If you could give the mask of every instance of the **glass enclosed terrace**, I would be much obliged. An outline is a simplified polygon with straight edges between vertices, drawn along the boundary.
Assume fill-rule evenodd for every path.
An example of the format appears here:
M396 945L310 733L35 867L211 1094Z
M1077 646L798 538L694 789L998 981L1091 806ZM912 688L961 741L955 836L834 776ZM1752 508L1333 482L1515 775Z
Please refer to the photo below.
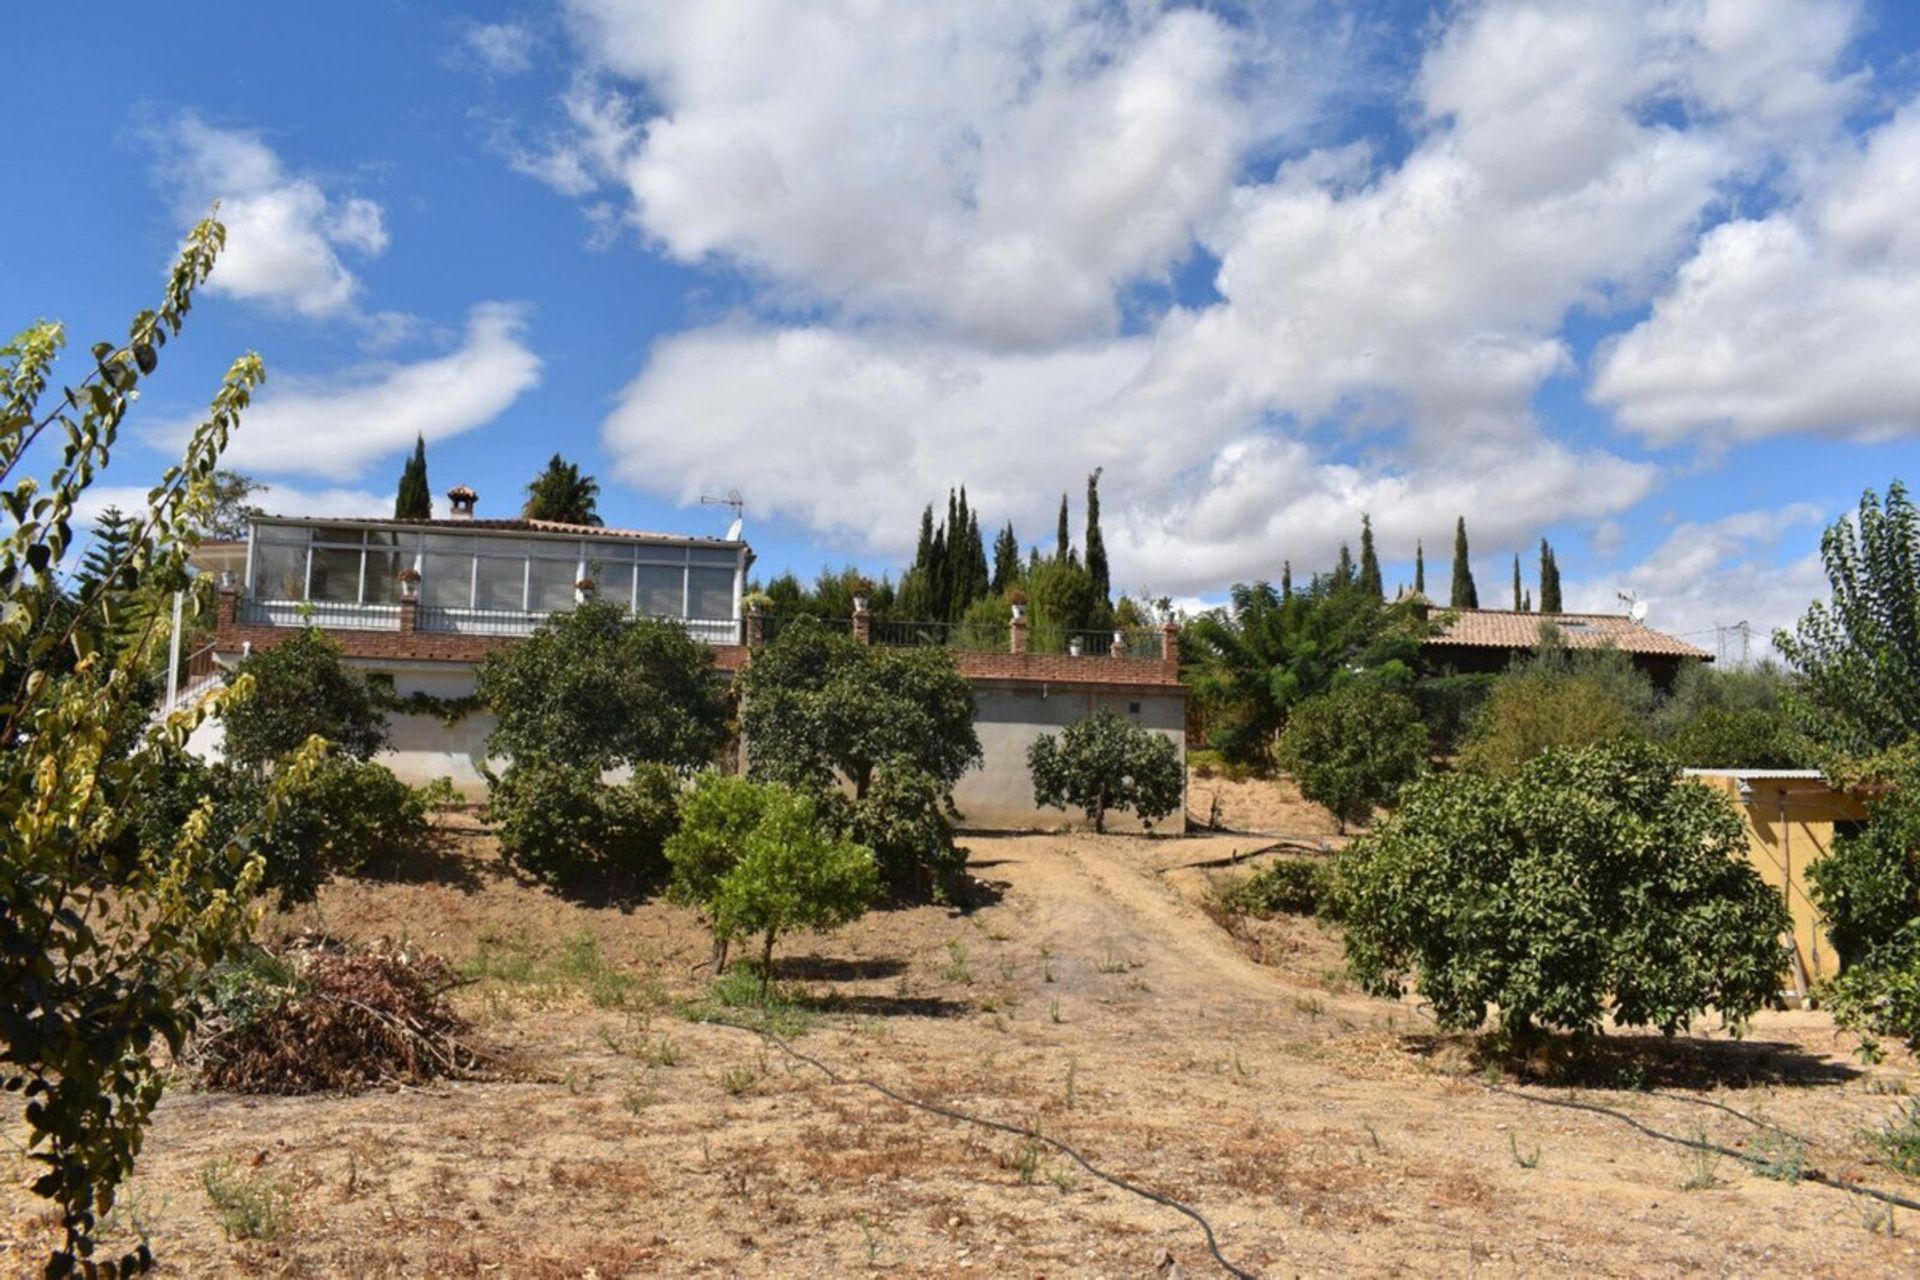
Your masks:
M512 528L461 528L458 521L419 524L368 522L318 522L266 518L252 524L241 620L264 625L301 625L308 619L326 628L397 630L402 600L418 599L418 629L476 634L526 635L551 613L574 607L584 581L599 599L622 604L637 615L682 621L694 635L713 643L738 643L741 585L750 554L742 543L686 540L635 534L574 535Z

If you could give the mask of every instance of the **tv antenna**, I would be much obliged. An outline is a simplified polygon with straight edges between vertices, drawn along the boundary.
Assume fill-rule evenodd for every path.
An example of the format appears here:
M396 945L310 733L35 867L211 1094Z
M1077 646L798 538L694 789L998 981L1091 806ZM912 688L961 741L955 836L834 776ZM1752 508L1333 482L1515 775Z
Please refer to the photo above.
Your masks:
M1649 611L1647 603L1639 599L1636 592L1631 590L1616 591L1616 598L1628 606L1628 617L1636 624L1644 623Z
M702 495L699 500L702 505L716 505L728 507L733 512L733 518L725 536L726 541L737 541L742 531L745 505L744 497L737 488L729 487L722 495Z

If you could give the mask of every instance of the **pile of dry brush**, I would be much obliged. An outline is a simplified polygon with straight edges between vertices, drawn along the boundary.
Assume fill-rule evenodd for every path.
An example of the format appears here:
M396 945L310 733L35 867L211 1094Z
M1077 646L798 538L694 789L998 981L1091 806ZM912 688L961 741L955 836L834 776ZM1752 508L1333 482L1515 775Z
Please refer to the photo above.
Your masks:
M452 1079L485 1079L497 1074L498 1063L463 1040L468 1025L449 1006L446 994L461 981L441 957L384 944L363 948L318 934L305 934L281 946L261 948L213 974L207 1007L189 1051L189 1063L208 1087L242 1092L295 1094Z

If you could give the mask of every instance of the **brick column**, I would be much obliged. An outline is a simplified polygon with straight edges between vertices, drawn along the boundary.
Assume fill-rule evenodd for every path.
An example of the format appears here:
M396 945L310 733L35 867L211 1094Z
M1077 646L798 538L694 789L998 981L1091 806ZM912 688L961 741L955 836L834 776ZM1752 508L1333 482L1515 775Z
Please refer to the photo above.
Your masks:
M751 649L764 645L764 629L765 614L760 608L749 608L746 615L745 642Z
M222 586L218 593L216 625L218 631L232 629L237 623L237 611L238 587Z
M853 639L862 644L871 644L871 614L864 599L858 599L852 618Z
M1170 621L1163 625L1161 636L1161 657L1164 662L1177 665L1180 659L1179 644L1179 628Z
M1027 653L1029 644L1028 631L1029 624L1023 615L1017 613L1013 618L1010 625L1010 653L1020 655Z
M404 635L411 635L418 631L419 602L417 598L403 598L399 603L399 632Z

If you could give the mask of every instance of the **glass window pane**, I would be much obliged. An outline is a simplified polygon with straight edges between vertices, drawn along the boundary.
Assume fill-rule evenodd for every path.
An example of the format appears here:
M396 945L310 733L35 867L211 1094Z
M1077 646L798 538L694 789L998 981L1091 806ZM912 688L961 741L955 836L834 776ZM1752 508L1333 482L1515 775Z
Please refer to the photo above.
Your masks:
M255 542L269 542L304 546L309 540L309 530L302 526L292 526L263 524L256 527L255 534Z
M401 570L412 565L414 558L410 552L406 553L369 549L367 554L364 600L368 603L394 603L401 599L398 575Z
M724 566L730 569L738 562L738 552L730 548L716 548L694 547L689 550L690 561L697 565Z
M480 555L521 558L525 558L528 553L529 540L524 538L495 535L480 535L475 541L475 549Z
M318 526L313 529L313 541L357 546L363 544L365 539L365 530L359 527L347 526Z
M458 552L472 552L474 539L472 534L443 534L429 533L423 535L425 548L429 551Z
M688 617L695 619L725 619L734 617L733 591L735 575L732 570L704 569L689 569L689 594Z
M478 558L475 607L484 609L519 610L523 608L524 574L524 560L483 557Z
M471 556L428 553L422 559L421 599L424 605L439 607L466 608L471 604L471 577L473 561Z
M356 549L340 549L315 547L312 552L312 567L309 587L311 600L356 603L359 599L361 562L362 552Z
M250 593L258 600L295 600L304 599L306 553L305 546L291 546L257 542L253 548Z
M576 562L580 559L581 544L575 541L567 541L532 539L529 543L531 555L537 558L554 559L563 559Z
M684 568L642 564L637 569L639 581L636 613L642 616L680 617L682 613L683 599L682 594Z
M571 609L575 601L576 561L570 560L535 559L530 562L529 610L543 613Z

